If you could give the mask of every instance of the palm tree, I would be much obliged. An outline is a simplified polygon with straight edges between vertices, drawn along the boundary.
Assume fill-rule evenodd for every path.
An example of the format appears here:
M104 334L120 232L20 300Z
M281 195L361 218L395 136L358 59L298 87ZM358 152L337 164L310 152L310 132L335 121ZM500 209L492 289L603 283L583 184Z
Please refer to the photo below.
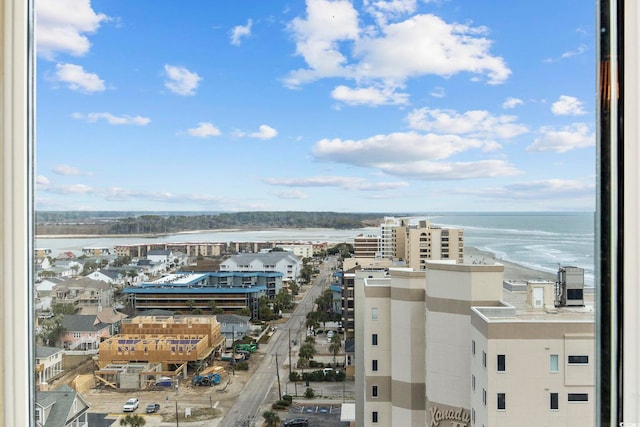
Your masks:
M266 422L268 427L274 427L279 423L280 419L278 415L275 412L271 411L265 411L262 415Z
M142 416L135 414L133 415L127 415L124 417L120 419L120 426L140 427L144 426L146 424L146 420Z
M336 357L339 352L341 348L341 340L339 335L335 334L331 339L331 343L329 347L329 351L333 354L333 359L334 369L336 366Z

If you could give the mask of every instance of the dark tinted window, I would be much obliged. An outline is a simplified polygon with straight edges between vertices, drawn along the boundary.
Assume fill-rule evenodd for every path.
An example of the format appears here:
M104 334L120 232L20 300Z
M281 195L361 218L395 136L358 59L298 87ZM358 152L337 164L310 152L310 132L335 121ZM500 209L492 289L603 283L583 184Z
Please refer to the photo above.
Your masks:
M568 401L571 402L587 402L588 400L588 393L569 393L568 396Z
M504 372L506 369L506 356L504 355L497 355L497 370L500 372Z
M569 355L568 358L568 363L571 364L588 364L589 362L589 357L585 355Z
M557 393L550 393L550 409L555 410L559 409L559 394Z
M497 409L502 410L506 409L506 397L505 393L498 393L497 396Z

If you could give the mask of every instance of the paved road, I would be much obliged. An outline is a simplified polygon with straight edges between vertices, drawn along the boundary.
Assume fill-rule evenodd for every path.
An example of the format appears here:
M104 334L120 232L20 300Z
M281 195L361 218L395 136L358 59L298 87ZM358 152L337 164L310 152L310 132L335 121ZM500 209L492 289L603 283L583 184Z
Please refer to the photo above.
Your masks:
M329 283L332 272L331 268L335 266L337 260L330 256L329 261L325 263L313 286L308 289L287 322L279 325L266 347L267 351L261 364L247 383L247 385L231 409L218 425L222 427L231 427L252 425L251 420L262 423L262 416L258 411L277 380L276 369L276 358L278 366L282 393L284 395L284 385L288 379L288 367L284 366L289 356L289 340L305 329L306 314L312 309L314 300L318 297Z

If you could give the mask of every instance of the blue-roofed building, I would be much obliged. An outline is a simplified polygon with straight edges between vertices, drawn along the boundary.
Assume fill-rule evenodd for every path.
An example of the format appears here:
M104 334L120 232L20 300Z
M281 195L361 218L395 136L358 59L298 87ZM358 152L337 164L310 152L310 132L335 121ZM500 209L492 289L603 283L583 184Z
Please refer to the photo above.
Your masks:
M152 282L143 283L139 286L125 288L123 291L132 307L139 311L157 309L179 311L190 311L198 308L204 313L212 311L213 301L216 307L230 313L238 312L244 308L248 308L254 318L258 316L258 299L264 296L272 299L282 288L283 274L275 271L235 272L227 272L219 271L200 273L175 273Z

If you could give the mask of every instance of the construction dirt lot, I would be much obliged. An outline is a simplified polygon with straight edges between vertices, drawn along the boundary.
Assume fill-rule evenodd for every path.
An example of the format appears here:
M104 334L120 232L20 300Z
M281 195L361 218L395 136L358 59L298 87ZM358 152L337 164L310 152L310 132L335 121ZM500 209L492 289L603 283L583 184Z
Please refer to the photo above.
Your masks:
M233 404L260 363L264 355L258 352L251 358L248 371L230 371L226 362L222 365L225 369L221 383L213 386L191 386L191 376L181 380L177 388L157 387L152 390L117 390L107 387L94 388L82 393L90 406L89 413L107 414L107 420L104 425L110 425L109 420L113 421L113 426L118 426L120 418L125 415L122 409L126 400L133 397L139 398L139 408L133 413L145 416L146 426L176 426L176 413L178 413L180 423L187 423L193 427L200 425L215 426L217 422ZM76 375L92 373L93 362L89 361L50 385L52 389L56 388L62 384L70 382ZM161 406L157 414L145 414L146 405L157 402ZM185 418L185 414L190 408L191 416Z

